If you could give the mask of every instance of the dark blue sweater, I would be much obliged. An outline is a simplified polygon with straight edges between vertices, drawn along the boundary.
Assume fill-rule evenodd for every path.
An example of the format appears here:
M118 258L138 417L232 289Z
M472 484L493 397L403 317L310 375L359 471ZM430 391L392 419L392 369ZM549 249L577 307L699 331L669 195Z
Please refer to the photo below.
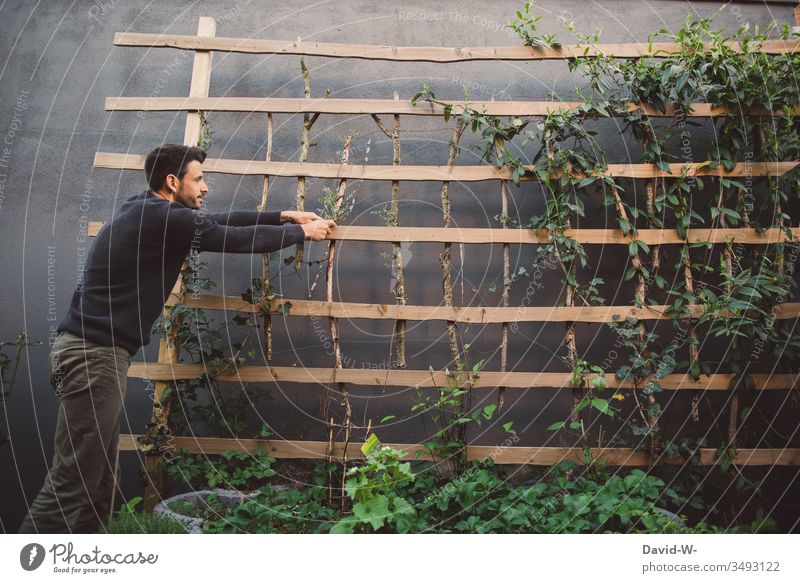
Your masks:
M99 232L87 258L83 281L74 292L68 313L58 326L58 331L67 331L100 345L121 347L133 354L149 342L151 328L158 317L180 273L182 262L192 250L237 253L260 253L278 250L305 240L302 226L294 224L280 225L280 212L237 211L221 214L207 214L158 197L149 190L125 200L114 216Z

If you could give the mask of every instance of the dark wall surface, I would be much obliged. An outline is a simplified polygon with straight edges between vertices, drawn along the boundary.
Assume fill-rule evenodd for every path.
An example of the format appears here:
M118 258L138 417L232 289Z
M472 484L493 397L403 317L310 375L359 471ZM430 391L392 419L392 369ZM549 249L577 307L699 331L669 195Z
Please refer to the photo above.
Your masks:
M508 1L444 0L437 2L326 1L313 4L299 1L127 2L113 0L37 2L10 0L0 5L0 340L11 341L22 327L44 344L26 351L7 411L11 442L0 447L0 529L14 532L44 477L51 454L57 401L47 377L49 339L67 308L91 242L85 235L86 221L107 220L124 199L145 189L142 173L92 168L96 151L144 153L161 142L182 142L185 114L104 111L107 96L187 96L193 60L189 51L114 47L113 33L123 31L195 34L199 16L216 17L218 36L396 45L479 46L520 44L504 26L522 2ZM308 58L313 95L320 96L329 88L335 97L410 98L427 81L442 99L459 99L466 84L473 99L534 99L573 89L576 79L562 62L401 63ZM563 16L585 34L602 27L603 42L639 42L661 27L677 29L689 13L709 17L721 4L711 2L541 1L542 31L566 35L557 18ZM215 54L210 95L297 97L303 95L298 56ZM391 245L349 242L340 246L334 295L342 301L392 303ZM314 127L310 162L336 161L341 137L356 131L351 163L391 164L392 145L368 117L323 116ZM325 439L318 416L319 386L271 385L273 402L261 412L279 438ZM501 265L500 246L453 247L457 305L498 305ZM275 318L275 365L332 366L326 319ZM353 389L356 422L396 415L399 421L380 430L383 441L417 441L425 430L421 418L409 415L414 392L400 388ZM558 444L544 428L562 418L569 405L569 392L544 390L509 393L506 417L521 431L521 445ZM261 160L265 155L266 114L210 114L213 157ZM509 362L512 370L566 370L556 354L563 337L563 324L523 324L512 334ZM381 369L392 361L392 322L353 320L341 324L346 367ZM440 244L410 244L403 247L409 304L441 304ZM405 117L403 123L403 164L444 164L452 130L440 121ZM487 182L452 186L454 224L463 227L496 227L500 204L498 184ZM445 322L408 323L408 368L445 367L449 359ZM254 209L261 199L262 178L213 175L206 204L211 211ZM400 225L441 227L440 183L402 183ZM210 275L217 283L214 293L238 296L260 272L260 257L207 255ZM356 200L349 224L381 225L392 186L387 182L353 182L349 187ZM743 4L727 8L715 21L728 29L792 20L791 6ZM324 270L314 264L297 275L286 272L276 283L285 297L325 299ZM499 326L464 326L465 340L473 339L472 359L487 358L486 370L499 370ZM297 160L302 117L276 114L273 159ZM142 433L152 406L143 382L130 379L123 432ZM530 305L553 306L562 292L558 274L545 268L541 279L548 284L532 294L523 284L512 289L511 306L520 305L527 294ZM542 209L542 196L533 184L512 192L512 216L527 218ZM579 326L578 341L599 362L608 357L610 347L597 326ZM596 274L617 282L624 251L593 251ZM295 179L276 179L271 185L269 208L290 208L294 203ZM123 492L127 497L139 494L138 461L133 454L122 454ZM630 160L625 145L612 133L602 140L616 163ZM307 209L315 210L324 186L335 186L332 181L308 180ZM588 226L605 227L605 212L599 201L587 203ZM530 267L534 250L512 247L512 265ZM134 360L156 361L159 343L154 339ZM307 260L321 260L326 249L322 244L306 245ZM630 303L632 289L622 286L614 300L608 303ZM463 152L460 164L478 164L478 152ZM491 430L475 439L493 444L502 435ZM479 397L493 403L494 395L487 390Z

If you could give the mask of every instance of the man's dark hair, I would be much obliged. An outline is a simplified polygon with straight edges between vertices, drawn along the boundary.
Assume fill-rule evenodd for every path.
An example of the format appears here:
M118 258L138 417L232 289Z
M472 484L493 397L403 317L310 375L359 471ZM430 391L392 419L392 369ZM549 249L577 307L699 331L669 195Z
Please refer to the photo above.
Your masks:
M197 161L201 163L206 159L207 154L202 148L175 144L164 144L150 151L146 158L144 168L148 184L153 191L158 191L164 186L167 175L174 174L181 180L187 171L186 166L192 161Z

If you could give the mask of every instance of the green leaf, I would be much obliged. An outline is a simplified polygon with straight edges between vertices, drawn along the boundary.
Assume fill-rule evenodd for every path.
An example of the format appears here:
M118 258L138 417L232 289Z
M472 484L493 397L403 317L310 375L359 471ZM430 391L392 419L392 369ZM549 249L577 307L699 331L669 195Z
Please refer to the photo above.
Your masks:
M358 520L351 516L344 518L332 526L330 532L332 534L351 534L355 532L355 529L358 524Z
M553 431L561 429L565 427L566 423L565 421L562 421L554 423L546 428L549 431Z
M374 451L379 447L380 447L381 443L376 434L372 433L368 437L365 442L361 447L361 450L364 455L367 456Z
M376 531L384 525L386 519L389 514L389 499L384 495L379 495L363 503L357 503L353 505L353 515L360 521L370 524Z
M670 167L668 163L662 160L656 160L655 165L663 172L671 175L671 171Z
M730 217L738 220L741 219L741 215L736 211L732 209L721 207L720 210L726 215Z
M606 399L596 398L592 398L591 403L592 407L593 407L602 413L609 416L613 417L614 413L612 408L610 407L609 403Z
M603 376L596 376L591 379L592 385L594 389L605 389L607 385L606 380Z
M516 435L516 431L513 428L513 421L510 421L502 425L502 427L504 431L513 435Z
M125 514L131 515L135 513L135 507L144 500L142 497L135 497L122 504L119 512Z

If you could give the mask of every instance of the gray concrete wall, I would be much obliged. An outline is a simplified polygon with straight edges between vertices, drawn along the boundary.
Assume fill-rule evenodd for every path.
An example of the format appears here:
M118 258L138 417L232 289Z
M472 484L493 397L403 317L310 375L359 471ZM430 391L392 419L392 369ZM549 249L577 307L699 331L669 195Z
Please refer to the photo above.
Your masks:
M3 530L15 531L29 501L42 482L51 453L57 402L47 378L48 336L67 308L77 280L80 263L90 244L81 237L81 222L107 219L123 199L145 188L142 173L92 169L95 151L143 153L161 141L182 141L185 113L106 113L103 100L108 96L187 95L191 71L191 53L172 50L113 47L115 31L195 33L199 16L215 16L219 36L403 45L463 46L512 45L518 42L503 26L523 2L458 0L388 3L371 0L310 3L297 1L131 2L88 0L31 3L11 0L0 4L0 152L5 151L0 170L0 340L11 340L22 327L45 345L27 351L8 411L13 444L0 447L0 523ZM458 99L465 84L475 99L533 99L573 88L575 80L562 62L418 64L309 58L313 94L321 96L326 88L339 97L390 98L394 90L407 99L426 81L444 98ZM639 42L660 27L678 28L690 12L707 17L719 8L718 2L540 1L538 11L545 15L541 29L567 39L556 17L564 15L586 34L601 26L605 42ZM298 56L215 55L211 95L296 97L303 95ZM337 271L336 296L346 301L391 303L388 244L342 244ZM368 118L328 117L316 124L310 161L334 161L341 136L358 131L351 162L391 163L391 144ZM318 387L273 386L274 403L262 412L280 437L319 439ZM294 318L275 320L275 365L330 366L333 361L324 346L327 321ZM414 392L392 388L354 390L356 421L396 414L401 421L380 430L383 440L417 441L424 431L420 418L408 415ZM214 157L263 159L265 149L266 114L211 114ZM569 396L555 391L509 393L507 417L522 431L522 445L542 444L551 437L542 429L565 414ZM524 325L512 336L510 362L516 370L565 370L555 355L563 336L563 324ZM351 367L382 367L391 357L391 323L356 320L342 324L343 351ZM497 304L499 296L487 290L501 269L499 248L467 248L464 269L456 281L458 304ZM439 244L406 247L409 304L440 304ZM403 118L403 163L410 164L444 163L450 131L429 120ZM497 184L453 185L454 218L458 226L490 227L500 210ZM431 322L409 325L409 367L446 366L448 362L445 323ZM260 199L261 179L215 175L207 205L213 211L254 208ZM440 226L439 184L403 183L402 225ZM258 257L208 255L209 271L219 284L214 292L237 296L259 270ZM791 6L742 4L721 13L716 22L733 30L742 23L761 24L792 19ZM357 201L350 224L381 225L375 213L389 202L389 183L351 183ZM151 404L142 382L130 381L123 432L142 432ZM276 116L275 160L297 160L300 119L295 116ZM310 292L319 268L279 279L280 291L288 297L324 298L324 273ZM466 339L474 337L473 358L489 358L488 371L498 367L499 326L464 330ZM541 194L531 185L513 193L513 212L525 220L541 208ZM602 360L609 348L597 326L579 330L581 346L592 346L592 357ZM274 180L269 206L283 209L293 203L295 181ZM127 453L123 460L123 490L128 497L139 493L136 456ZM620 256L607 251L596 256L597 271L609 281L618 281ZM544 273L547 284L531 305L553 305L561 291L557 273ZM309 208L331 181L309 180ZM586 214L600 227L606 221L600 204L590 203ZM530 266L532 249L513 249L513 263ZM605 144L619 153L619 162L626 161L625 149L612 135ZM157 360L156 340L135 358ZM523 284L512 290L512 305L519 305L526 291ZM319 260L325 249L319 243L306 248L309 256ZM632 293L621 287L614 303L629 303ZM490 432L477 438L494 444L499 434ZM466 152L460 163L477 163L475 154ZM454 249L455 266L462 263L458 247Z

